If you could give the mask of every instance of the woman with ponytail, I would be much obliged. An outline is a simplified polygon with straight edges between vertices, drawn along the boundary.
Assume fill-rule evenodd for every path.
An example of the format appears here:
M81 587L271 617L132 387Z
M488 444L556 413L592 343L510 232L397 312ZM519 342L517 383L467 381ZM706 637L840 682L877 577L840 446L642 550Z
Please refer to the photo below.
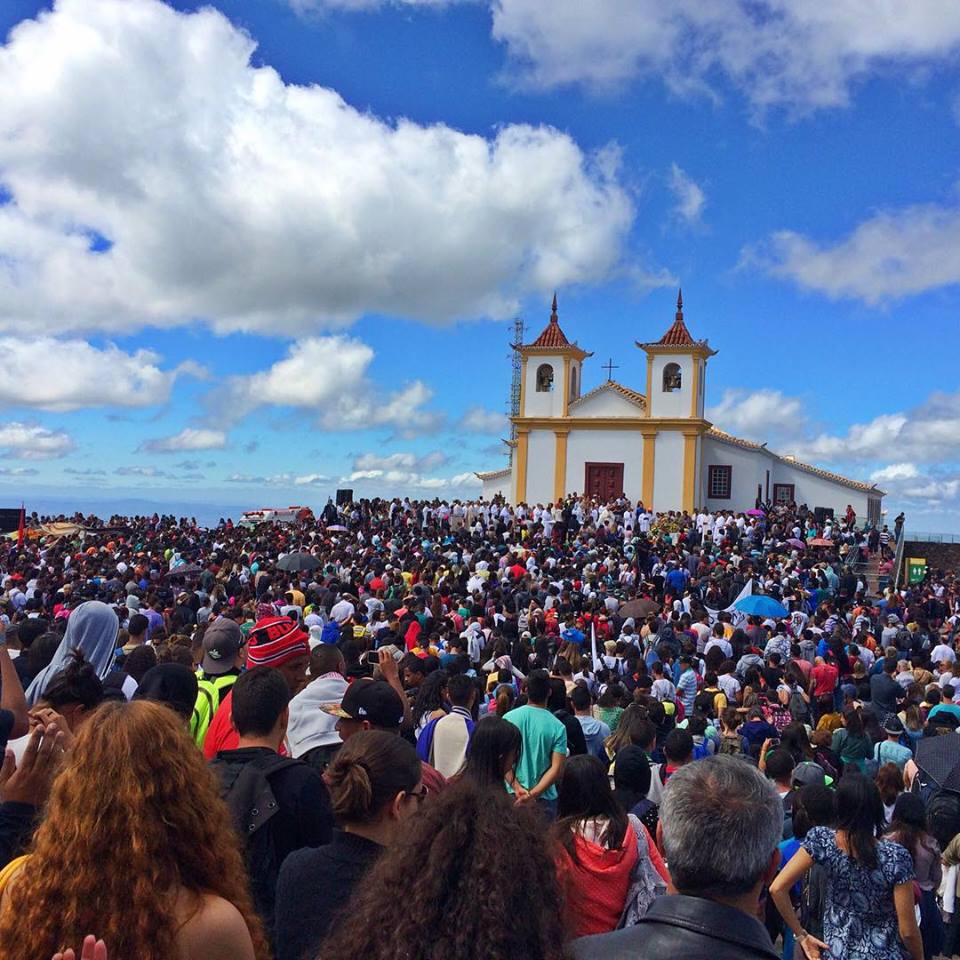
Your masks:
M353 891L386 847L395 842L407 818L415 813L426 791L421 782L421 764L414 748L399 736L383 731L371 730L353 734L339 751L324 774L330 793L332 811L339 827L329 845L296 851L288 856L281 867L276 894L275 932L277 960L296 960L316 956L318 946L338 920Z

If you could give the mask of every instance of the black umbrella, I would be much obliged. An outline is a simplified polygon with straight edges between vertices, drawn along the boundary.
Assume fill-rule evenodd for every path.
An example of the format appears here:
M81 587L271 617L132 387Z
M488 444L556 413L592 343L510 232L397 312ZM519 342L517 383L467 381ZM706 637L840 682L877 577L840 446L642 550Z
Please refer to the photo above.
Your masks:
M938 736L924 737L918 741L915 762L924 774L942 788L960 793L960 736L953 734L943 734Z
M295 552L286 555L279 560L277 564L278 569L293 572L309 571L320 565L321 561L312 555L306 552Z
M620 607L618 611L619 616L623 619L632 618L644 618L654 613L658 613L662 606L655 601L645 598L638 598L627 602Z

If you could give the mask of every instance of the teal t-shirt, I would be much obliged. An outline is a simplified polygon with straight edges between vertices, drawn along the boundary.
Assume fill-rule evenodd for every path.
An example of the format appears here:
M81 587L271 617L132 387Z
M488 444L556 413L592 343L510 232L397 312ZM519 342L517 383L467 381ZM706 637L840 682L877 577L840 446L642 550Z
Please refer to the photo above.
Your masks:
M874 758L880 764L893 763L902 771L908 761L912 759L913 755L910 749L898 743L894 743L890 741L884 741L875 745L874 750Z
M521 755L515 770L516 778L524 788L530 789L534 787L551 765L553 753L567 754L567 736L565 726L548 709L527 705L506 712L504 719L512 723L520 730L522 741ZM542 795L545 800L556 800L558 795L556 785L551 785Z

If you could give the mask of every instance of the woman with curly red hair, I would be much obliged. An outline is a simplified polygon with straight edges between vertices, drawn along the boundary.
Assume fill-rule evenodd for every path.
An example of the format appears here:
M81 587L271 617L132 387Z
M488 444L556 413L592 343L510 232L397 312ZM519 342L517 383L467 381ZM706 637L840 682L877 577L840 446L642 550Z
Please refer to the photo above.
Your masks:
M46 811L26 858L6 886L0 906L0 942L5 960L33 960L81 943L94 930L108 945L110 956L154 960L268 960L269 950L252 907L245 872L228 807L221 798L217 782L178 717L165 706L145 701L103 704L87 721L77 735L69 760L55 779Z

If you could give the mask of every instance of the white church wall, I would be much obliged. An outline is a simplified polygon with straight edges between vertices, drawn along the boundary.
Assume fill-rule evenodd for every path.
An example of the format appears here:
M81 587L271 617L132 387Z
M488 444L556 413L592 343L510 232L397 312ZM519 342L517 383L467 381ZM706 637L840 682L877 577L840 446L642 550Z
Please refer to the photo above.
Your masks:
M545 504L553 501L554 489L555 443L555 435L552 430L531 430L528 439L526 502L530 504L540 503Z
M569 416L577 418L606 417L636 417L643 416L642 409L611 389L607 389L576 404L569 409Z
M664 431L657 435L655 443L654 474L654 492L653 505L657 512L682 509L684 458L684 437L679 431Z
M651 416L673 418L690 416L691 408L692 368L690 356L664 354L654 356L652 379L648 401L651 406ZM663 392L663 372L665 365L675 363L681 368L681 389Z
M492 478L487 478L482 481L482 497L486 500L491 500L498 496L510 499L511 491L511 473L508 472L503 476Z
M585 466L586 462L624 463L624 493L634 501L640 498L642 487L642 438L638 432L623 430L577 430L574 426L568 434L566 472L566 493L583 493L585 481Z
M527 359L524 389L524 412L527 417L546 417L562 415L564 383L564 365L562 357L555 357L539 355L532 355ZM537 391L538 370L544 365L551 366L553 373L552 389L548 391Z
M703 437L702 446L700 477L702 489L697 505L704 504L711 510L746 510L754 507L759 484L766 489L766 470L771 469L771 494L773 480L772 457L759 450L750 450L720 441L710 437ZM709 467L713 465L731 466L731 495L729 499L709 498Z
M815 475L782 461L776 461L771 483L794 484L794 498L798 504L805 504L811 509L818 507L832 508L836 515L842 516L845 512L848 504L852 505L860 520L866 520L869 494ZM771 485L771 497L773 492Z

